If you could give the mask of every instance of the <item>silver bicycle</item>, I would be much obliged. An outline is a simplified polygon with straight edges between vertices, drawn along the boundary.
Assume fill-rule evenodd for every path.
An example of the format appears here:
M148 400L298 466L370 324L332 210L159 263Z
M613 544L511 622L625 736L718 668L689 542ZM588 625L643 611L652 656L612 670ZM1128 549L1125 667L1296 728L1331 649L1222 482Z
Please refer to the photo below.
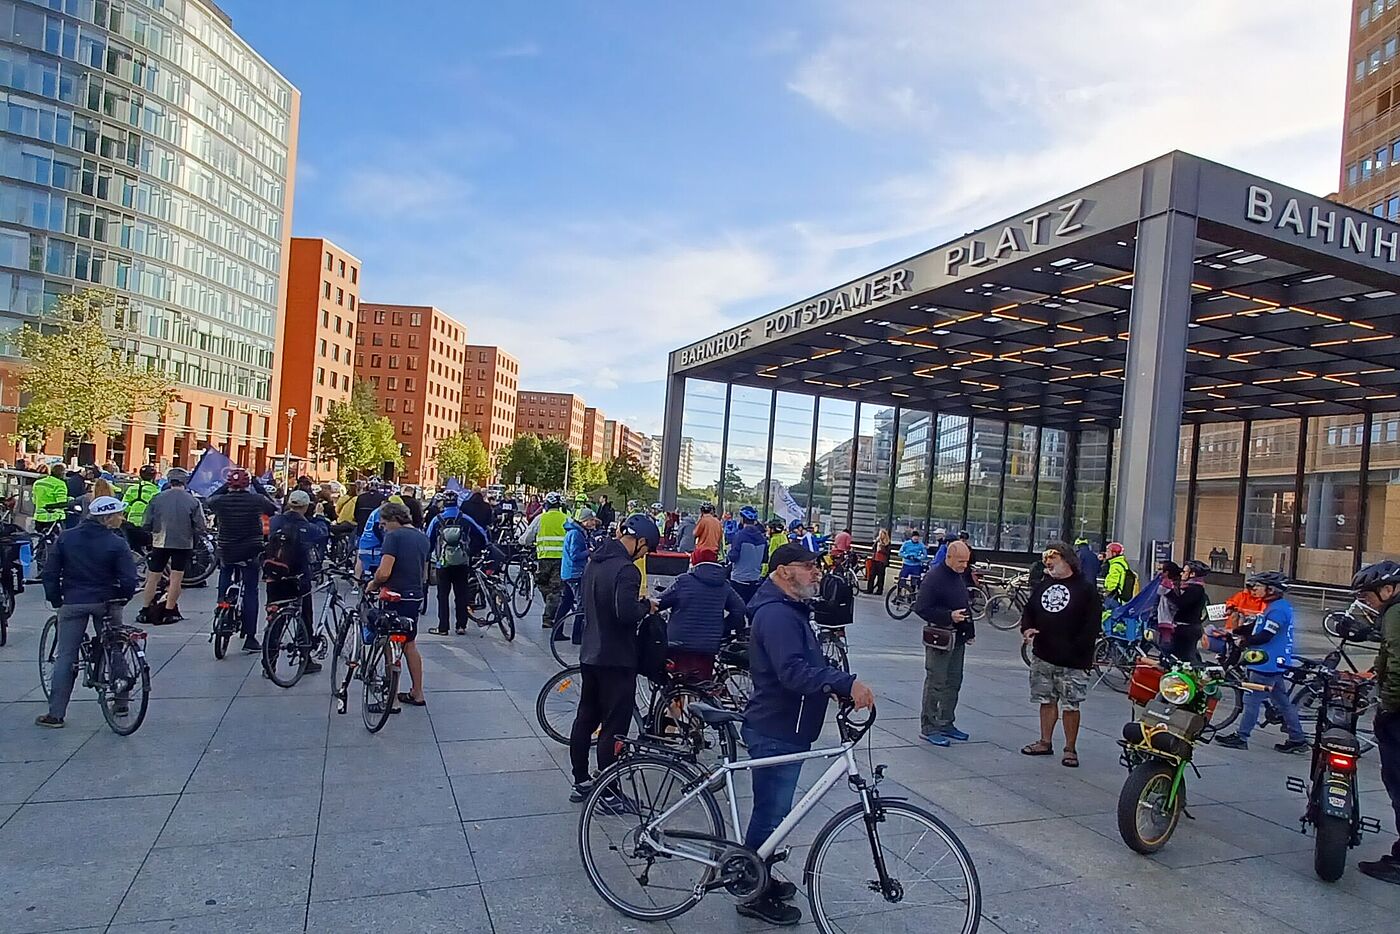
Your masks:
M860 799L831 817L812 842L802 873L813 920L823 934L864 931L974 934L981 919L981 894L974 863L956 834L936 816L904 800L883 797L877 792L886 766L874 766L872 779L862 776L854 750L875 722L875 710L859 723L853 719L854 707L844 701L836 719L842 740L838 746L785 755L737 760L735 724L743 721L743 714L700 703L689 704L687 712L721 734L721 763L709 771L641 740L627 741L625 756L600 775L583 806L579 824L579 851L590 882L607 903L631 918L650 921L671 919L693 908L708 893L721 888L745 904L761 898L769 886L771 864L790 855L783 842L826 794L844 780ZM735 784L736 773L817 759L835 759L756 851L728 837L717 791L727 796L729 825L737 837L742 834Z

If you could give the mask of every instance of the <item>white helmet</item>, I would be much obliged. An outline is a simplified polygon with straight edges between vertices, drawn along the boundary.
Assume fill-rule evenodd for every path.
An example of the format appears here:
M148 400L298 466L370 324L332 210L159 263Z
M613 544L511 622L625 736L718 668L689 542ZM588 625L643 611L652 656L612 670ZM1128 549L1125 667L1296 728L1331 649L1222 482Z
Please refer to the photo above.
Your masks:
M126 510L126 505L115 497L104 496L94 498L89 505L88 511L90 515L100 518L112 515L123 514Z

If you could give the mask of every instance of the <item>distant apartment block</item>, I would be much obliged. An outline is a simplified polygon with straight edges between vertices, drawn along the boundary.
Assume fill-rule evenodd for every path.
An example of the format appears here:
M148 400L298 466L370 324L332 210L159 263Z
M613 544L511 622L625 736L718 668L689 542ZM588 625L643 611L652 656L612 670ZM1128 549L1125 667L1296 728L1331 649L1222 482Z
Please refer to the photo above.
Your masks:
M463 374L462 397L462 430L477 433L492 458L503 448L509 445L515 437L519 373L519 361L495 345L467 345Z
M621 435L618 421L607 418L604 422L604 431L603 444L605 461L609 461L617 457L620 452Z
M554 438L564 441L574 452L583 453L585 412L586 406L582 397L575 394L531 391L518 393L516 416L516 434L533 434L543 438Z
M598 409L594 407L585 407L582 454L587 458L595 462L603 462L607 460L605 442L605 415Z

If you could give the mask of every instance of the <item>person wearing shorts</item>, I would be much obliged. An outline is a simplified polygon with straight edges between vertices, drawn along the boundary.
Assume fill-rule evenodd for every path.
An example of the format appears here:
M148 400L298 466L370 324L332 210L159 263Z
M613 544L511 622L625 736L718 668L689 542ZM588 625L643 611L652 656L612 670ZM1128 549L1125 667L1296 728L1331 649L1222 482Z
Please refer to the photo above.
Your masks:
M1076 744L1080 723L1080 706L1087 694L1090 671L1102 616L1102 602L1095 584L1081 573L1075 551L1065 542L1051 542L1042 553L1045 575L1033 586L1019 625L1024 639L1032 648L1030 691L1032 700L1039 705L1040 739L1022 748L1023 755L1048 756L1054 753L1053 738L1056 721L1063 719L1065 745L1061 765L1078 767Z
M402 599L396 610L411 629L403 649L411 681L411 691L397 693L395 712L404 704L416 707L425 707L422 658L416 645L417 617L427 597L427 568L431 553L431 547L427 536L411 524L411 516L407 507L399 503L386 503L380 510L380 518L385 528L381 561L365 588L372 595L381 587L399 593Z

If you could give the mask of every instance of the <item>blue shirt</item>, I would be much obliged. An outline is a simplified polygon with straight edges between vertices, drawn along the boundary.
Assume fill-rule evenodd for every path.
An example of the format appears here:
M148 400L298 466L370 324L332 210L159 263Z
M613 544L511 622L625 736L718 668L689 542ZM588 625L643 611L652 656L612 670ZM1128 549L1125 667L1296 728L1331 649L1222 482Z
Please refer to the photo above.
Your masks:
M920 541L909 539L903 542L899 551L899 556L904 564L923 566L928 560L927 547Z
M1287 668L1293 657L1294 633L1294 612L1290 603L1285 599L1280 598L1268 604L1263 614L1255 618L1252 631L1255 635L1264 632L1272 634L1268 642L1253 647L1266 653L1266 659L1262 662L1247 666L1252 670L1264 673L1277 673Z

